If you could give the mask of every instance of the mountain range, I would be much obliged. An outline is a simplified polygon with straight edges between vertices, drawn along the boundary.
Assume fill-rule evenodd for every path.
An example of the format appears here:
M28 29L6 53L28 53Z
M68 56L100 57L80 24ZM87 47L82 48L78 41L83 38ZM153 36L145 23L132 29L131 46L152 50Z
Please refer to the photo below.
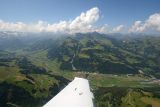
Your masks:
M143 34L102 34L95 32L88 33L66 34L57 35L52 33L40 33L8 32L0 32L0 98L0 106L40 107L59 92L62 89L76 76L87 78L89 80L95 96L95 102L98 107L132 107L132 105L137 105L137 107L147 107L159 105L159 100L160 96L159 91L159 84L158 79L160 79L160 36L147 35Z

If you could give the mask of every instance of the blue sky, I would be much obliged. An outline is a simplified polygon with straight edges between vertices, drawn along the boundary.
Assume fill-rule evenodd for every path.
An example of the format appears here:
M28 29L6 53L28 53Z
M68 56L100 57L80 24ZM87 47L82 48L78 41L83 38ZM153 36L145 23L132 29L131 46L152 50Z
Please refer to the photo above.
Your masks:
M95 7L99 9L99 17L98 21L97 21L93 24L97 26L102 26L106 24L110 27L112 28L117 26L122 25L128 28L128 27L132 26L135 22L136 21L146 21L149 17L150 16L160 12L160 0L0 0L0 20L11 23L21 22L28 23L35 23L40 20L45 21L48 23L56 23L60 21L66 21L73 20L83 12L85 12Z

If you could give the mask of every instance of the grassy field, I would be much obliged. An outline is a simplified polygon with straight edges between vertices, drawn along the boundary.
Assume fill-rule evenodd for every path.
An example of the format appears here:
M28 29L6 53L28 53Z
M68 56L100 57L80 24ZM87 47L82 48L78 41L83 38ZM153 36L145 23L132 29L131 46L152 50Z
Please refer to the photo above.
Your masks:
M34 54L34 52L29 54L31 55L28 56L28 58L34 65L46 68L48 71L56 72L60 71L59 68L60 64L58 64L55 60L51 60L47 58L47 50L42 50L38 51L37 53L37 50Z

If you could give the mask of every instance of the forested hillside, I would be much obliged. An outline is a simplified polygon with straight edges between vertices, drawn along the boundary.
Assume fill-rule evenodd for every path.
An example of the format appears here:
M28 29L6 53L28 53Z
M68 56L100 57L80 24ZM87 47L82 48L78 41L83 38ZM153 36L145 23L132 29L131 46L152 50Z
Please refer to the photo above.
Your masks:
M120 39L118 38L100 34L96 33L91 33L87 34L78 34L74 37L70 37L66 38L63 42L58 45L51 47L48 51L48 58L52 58L53 60L58 59L58 62L61 63L60 69L61 67L62 71L64 69L72 70L85 71L91 72L108 73L115 74L113 73L124 74L134 74L139 72L140 70L145 73L154 74L156 73L158 76L158 71L160 71L160 41L160 37L150 37L146 36L140 37L134 37L126 36Z

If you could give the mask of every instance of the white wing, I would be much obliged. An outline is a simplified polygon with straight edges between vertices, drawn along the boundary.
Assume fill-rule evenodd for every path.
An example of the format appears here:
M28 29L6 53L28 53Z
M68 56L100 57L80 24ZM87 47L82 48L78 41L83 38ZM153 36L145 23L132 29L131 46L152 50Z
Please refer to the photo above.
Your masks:
M89 83L87 79L79 78L75 77L75 79L71 82L60 92L46 104L42 107L94 107L93 100L93 95L91 91L90 90Z

